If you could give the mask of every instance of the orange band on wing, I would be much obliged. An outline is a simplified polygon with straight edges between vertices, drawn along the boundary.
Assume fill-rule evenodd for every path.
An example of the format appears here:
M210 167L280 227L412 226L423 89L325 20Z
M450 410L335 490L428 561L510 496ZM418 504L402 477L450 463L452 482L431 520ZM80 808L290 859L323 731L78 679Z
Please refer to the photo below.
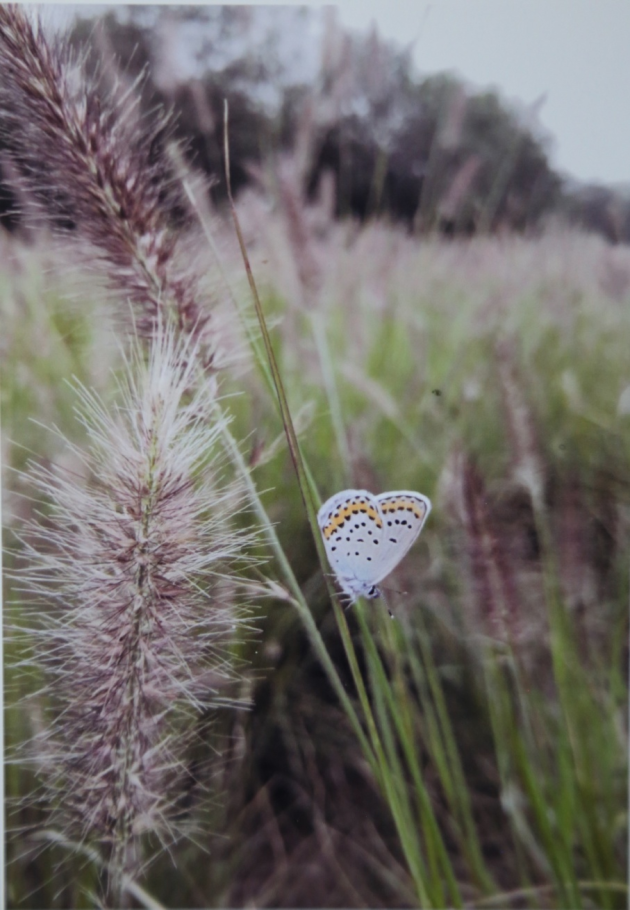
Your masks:
M322 531L326 540L353 514L362 513L366 514L380 529L382 526L382 521L376 510L371 506L363 502L354 503L339 509L338 514L333 514L332 518Z
M419 520L423 519L426 513L426 505L420 504L416 501L408 498L401 497L393 500L379 503L382 512L386 513L403 509L412 511Z

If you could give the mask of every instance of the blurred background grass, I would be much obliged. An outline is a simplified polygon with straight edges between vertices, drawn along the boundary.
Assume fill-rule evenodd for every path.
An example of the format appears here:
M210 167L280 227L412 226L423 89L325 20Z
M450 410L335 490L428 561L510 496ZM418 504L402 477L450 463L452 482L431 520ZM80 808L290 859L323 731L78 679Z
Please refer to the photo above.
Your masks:
M338 219L328 197L308 201L299 154L268 184L242 190L236 204L301 445L322 500L346 485L373 490L416 489L430 496L435 507L419 541L385 584L385 602L356 605L346 615L391 774L392 790L384 792L314 652L289 594L260 606L255 622L262 634L241 646L251 710L200 718L199 767L217 757L205 781L211 800L188 811L203 813L203 841L184 844L149 869L144 887L163 906L456 906L621 907L627 904L627 718L628 552L630 521L630 250L565 222L524 234L494 232L448 240L435 229L412 232L389 218ZM93 274L71 264L64 242L42 229L35 235L1 233L3 517L9 571L18 547L12 536L36 508L21 477L27 457L58 465L68 456L52 425L80 446L82 426L74 417L73 375L108 398L121 365L116 319ZM355 693L274 403L257 358L245 353L238 368L223 375L221 387L261 498L343 683L353 701ZM55 841L31 773L19 762L7 764L9 907L85 907L97 873L87 856ZM20 622L20 592L5 579L5 743L9 753L38 730L37 701L19 702L40 680L15 674L12 626ZM253 325L248 289L232 226L220 209L207 216L230 287ZM234 311L224 316L226 337L248 351ZM225 283L209 268L209 290L226 298ZM210 253L192 232L189 246L212 261ZM286 582L271 562L264 573Z
M393 227L374 223L358 231L332 222L316 247L325 281L307 312L290 292L296 267L281 217L260 214L254 197L240 206L266 311L276 320L272 336L302 444L323 499L346 483L378 491L393 488L419 489L432 497L435 509L420 540L385 585L387 601L398 620L392 633L381 601L368 605L366 616L388 672L400 671L406 721L464 901L479 899L460 818L462 798L470 802L484 868L507 903L509 891L531 885L525 904L570 906L544 885L570 878L585 905L618 906L626 896L601 888L583 894L576 882L625 882L628 541L628 421L623 398L630 372L628 297L605 290L611 264L630 273L630 253L573 231L528 240L479 238L458 245L439 240L417 241ZM201 866L192 845L176 858L177 869L190 867L189 885L160 865L149 874L150 888L165 904L192 903L288 905L392 905L413 902L413 888L386 807L289 603L277 601L257 616L263 638L243 654L251 666L252 713L219 722L224 761L216 813L207 823L211 858ZM72 418L71 374L106 392L119 353L89 293L69 303L53 253L4 237L3 323L11 343L3 355L4 521L11 529L35 506L22 498L19 474L27 452L51 461L63 457L54 438L36 422L58 425L74 439L81 428ZM226 384L235 437L246 440L261 496L342 677L348 674L286 449L272 398L255 367ZM53 852L26 857L19 830L9 837L9 882L13 904L73 906L80 896L58 895ZM19 694L7 678L7 747L31 734L37 719L12 706ZM240 264L226 224L225 267L246 302ZM26 771L8 766L7 795L11 800L34 787ZM17 826L39 824L41 806L18 812ZM312 325L320 318L327 354L323 361ZM448 756L449 735L461 763L461 777ZM361 654L355 611L346 614ZM341 448L331 415L338 410Z

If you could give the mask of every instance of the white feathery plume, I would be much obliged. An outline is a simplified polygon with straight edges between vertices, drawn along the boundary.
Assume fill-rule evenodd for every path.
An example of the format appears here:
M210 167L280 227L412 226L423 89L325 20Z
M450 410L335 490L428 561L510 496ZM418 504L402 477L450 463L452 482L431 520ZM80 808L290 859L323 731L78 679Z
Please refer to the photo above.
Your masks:
M28 746L64 832L102 845L116 889L125 878L138 873L143 863L141 835L156 832L166 845L179 837L177 800L191 780L184 761L198 711L224 703L219 690L236 676L231 644L247 619L241 599L253 596L252 580L241 583L234 566L246 560L255 535L235 529L233 517L241 505L241 491L234 482L221 484L218 460L223 422L214 393L214 384L201 379L195 347L176 340L172 331L159 330L147 362L139 348L126 365L128 376L117 404L109 409L98 396L77 384L80 406L77 411L88 439L84 449L68 444L88 479L84 482L59 470L32 465L29 474L37 495L50 504L25 530L21 583L31 596L31 611L18 622L27 632L26 672L43 671L45 700L50 718Z

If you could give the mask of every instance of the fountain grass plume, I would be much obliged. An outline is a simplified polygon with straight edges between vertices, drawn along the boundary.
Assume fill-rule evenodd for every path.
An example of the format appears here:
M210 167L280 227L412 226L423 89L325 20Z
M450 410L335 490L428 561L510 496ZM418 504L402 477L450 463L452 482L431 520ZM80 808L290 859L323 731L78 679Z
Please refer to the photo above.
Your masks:
M67 473L32 464L29 474L37 496L50 504L25 530L21 580L32 601L30 613L16 620L28 636L23 667L28 674L43 674L44 686L35 698L46 703L50 718L28 747L53 807L59 828L69 837L100 845L116 895L124 881L136 877L143 867L143 834L157 834L166 847L182 836L181 798L190 798L191 773L185 761L199 712L226 704L225 685L236 678L233 641L247 629L246 599L257 587L237 576L236 568L250 561L254 534L234 529L233 517L241 506L241 489L233 482L221 484L218 451L224 424L210 383L194 384L198 362L190 344L177 343L173 331L159 331L147 361L139 350L128 364L128 376L118 404L108 409L97 396L78 385L79 416L89 440L86 448L69 447L84 470ZM88 475L85 483L77 482L77 472Z
M200 304L198 276L177 247L176 234L168 225L169 195L176 192L165 156L160 152L170 128L168 116L158 112L151 127L141 121L138 106L137 84L124 93L106 93L96 78L90 78L66 40L47 36L38 20L14 4L0 5L0 126L9 155L33 195L45 209L57 210L56 226L68 218L76 224L73 242L89 240L90 248L84 259L90 264L100 262L104 278L120 300L130 301L137 332L151 338L159 319L173 322L179 330L201 340L201 360L208 369L216 365L218 340L212 329L209 310Z

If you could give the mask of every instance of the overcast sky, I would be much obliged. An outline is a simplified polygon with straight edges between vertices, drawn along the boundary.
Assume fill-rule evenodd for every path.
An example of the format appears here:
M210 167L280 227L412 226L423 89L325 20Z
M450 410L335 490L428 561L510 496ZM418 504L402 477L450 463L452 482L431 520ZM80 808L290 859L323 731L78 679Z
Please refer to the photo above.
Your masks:
M505 95L531 105L544 96L538 119L553 134L552 163L558 168L582 180L630 183L630 2L626 0L342 0L338 5L342 24L365 30L373 19L382 35L413 46L414 61L421 72L431 73L450 68L478 87L495 86Z
M375 21L382 36L412 47L415 63L422 74L452 69L478 88L495 87L506 97L517 99L527 105L539 103L537 117L554 139L551 152L553 166L583 181L630 184L630 0L341 0L336 4L342 25L364 31ZM310 6L324 6L316 0Z

